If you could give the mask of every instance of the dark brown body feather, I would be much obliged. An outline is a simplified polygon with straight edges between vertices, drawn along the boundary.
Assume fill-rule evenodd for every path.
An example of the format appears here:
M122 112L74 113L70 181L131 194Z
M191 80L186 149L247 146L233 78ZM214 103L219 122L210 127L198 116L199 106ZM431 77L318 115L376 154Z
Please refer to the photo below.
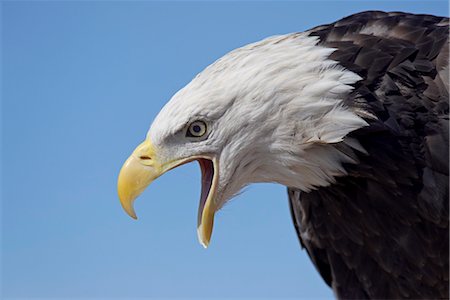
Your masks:
M338 49L330 57L364 78L355 84L355 89L345 100L346 105L363 109L377 118L365 117L370 126L351 133L348 137L357 139L365 151L358 151L342 143L334 146L359 162L346 165L347 176L337 177L335 184L307 193L288 188L291 211L299 239L324 279L334 290L337 297L346 299L449 298L449 250L448 129L448 18L400 13L364 12L346 18L332 24L317 27L309 31L311 36L319 36L322 45Z

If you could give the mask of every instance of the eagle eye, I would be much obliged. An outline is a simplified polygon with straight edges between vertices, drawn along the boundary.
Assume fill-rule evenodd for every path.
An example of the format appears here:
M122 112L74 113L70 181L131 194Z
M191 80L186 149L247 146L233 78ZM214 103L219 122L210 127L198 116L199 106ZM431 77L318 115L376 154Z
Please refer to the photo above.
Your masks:
M189 137L201 137L205 135L207 131L207 127L205 122L201 121L195 121L190 124L186 133L186 136Z

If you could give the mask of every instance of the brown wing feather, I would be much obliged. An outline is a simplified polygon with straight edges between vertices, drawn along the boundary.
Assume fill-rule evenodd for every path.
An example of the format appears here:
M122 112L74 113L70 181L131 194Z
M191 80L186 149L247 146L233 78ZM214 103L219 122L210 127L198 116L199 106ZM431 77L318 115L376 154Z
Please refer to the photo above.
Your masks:
M294 189L289 189L289 198L293 220L302 246L306 248L313 262L326 282L331 285L339 298L448 298L449 287L448 276L449 233L448 228L448 95L448 42L449 18L395 12L389 13L374 11L361 13L343 19L335 23L314 28L308 32L318 37L324 46L337 48L331 58L363 77L345 101L348 106L362 108L378 118L367 120L371 126L353 132L348 136L359 141L366 153L355 151L360 163L356 165L346 165L348 176L338 178L336 184L308 193L301 193ZM349 147L343 143L336 147Z

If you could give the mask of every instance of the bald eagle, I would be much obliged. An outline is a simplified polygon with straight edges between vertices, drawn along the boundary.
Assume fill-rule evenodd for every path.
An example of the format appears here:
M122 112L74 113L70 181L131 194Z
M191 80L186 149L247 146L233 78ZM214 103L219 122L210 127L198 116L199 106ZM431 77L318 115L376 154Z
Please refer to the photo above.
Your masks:
M198 161L202 175L202 185L198 216L198 238L205 248L210 243L215 213L245 186L257 182L275 182L286 186L294 225L300 242L326 283L331 286L337 298L447 298L449 290L448 170L449 54L449 18L396 12L367 11L303 32L270 37L230 52L209 66L172 97L155 119L144 142L137 147L125 163L119 175L118 192L122 206L129 215L136 219L132 201L155 179L169 170L191 161Z

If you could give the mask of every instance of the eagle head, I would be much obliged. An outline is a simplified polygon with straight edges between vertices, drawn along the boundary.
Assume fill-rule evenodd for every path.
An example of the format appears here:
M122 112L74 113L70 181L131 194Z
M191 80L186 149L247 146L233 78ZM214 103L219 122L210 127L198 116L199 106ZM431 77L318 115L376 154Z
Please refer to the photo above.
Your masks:
M196 160L200 165L202 176L202 185L198 216L198 237L204 247L208 246L212 232L215 213L247 184L258 182L275 182L305 191L330 184L336 176L345 174L342 162L351 162L349 158L335 149L333 145L342 141L349 132L367 125L354 109L345 106L342 101L352 89L352 85L361 78L328 58L335 49L318 46L318 39L302 33L271 37L271 38L236 49L218 60L199 74L186 86L174 95L157 116L148 132L145 141L138 146L124 164L120 172L118 182L118 193L122 206L129 215L136 218L132 203L150 183L165 172L183 164Z

